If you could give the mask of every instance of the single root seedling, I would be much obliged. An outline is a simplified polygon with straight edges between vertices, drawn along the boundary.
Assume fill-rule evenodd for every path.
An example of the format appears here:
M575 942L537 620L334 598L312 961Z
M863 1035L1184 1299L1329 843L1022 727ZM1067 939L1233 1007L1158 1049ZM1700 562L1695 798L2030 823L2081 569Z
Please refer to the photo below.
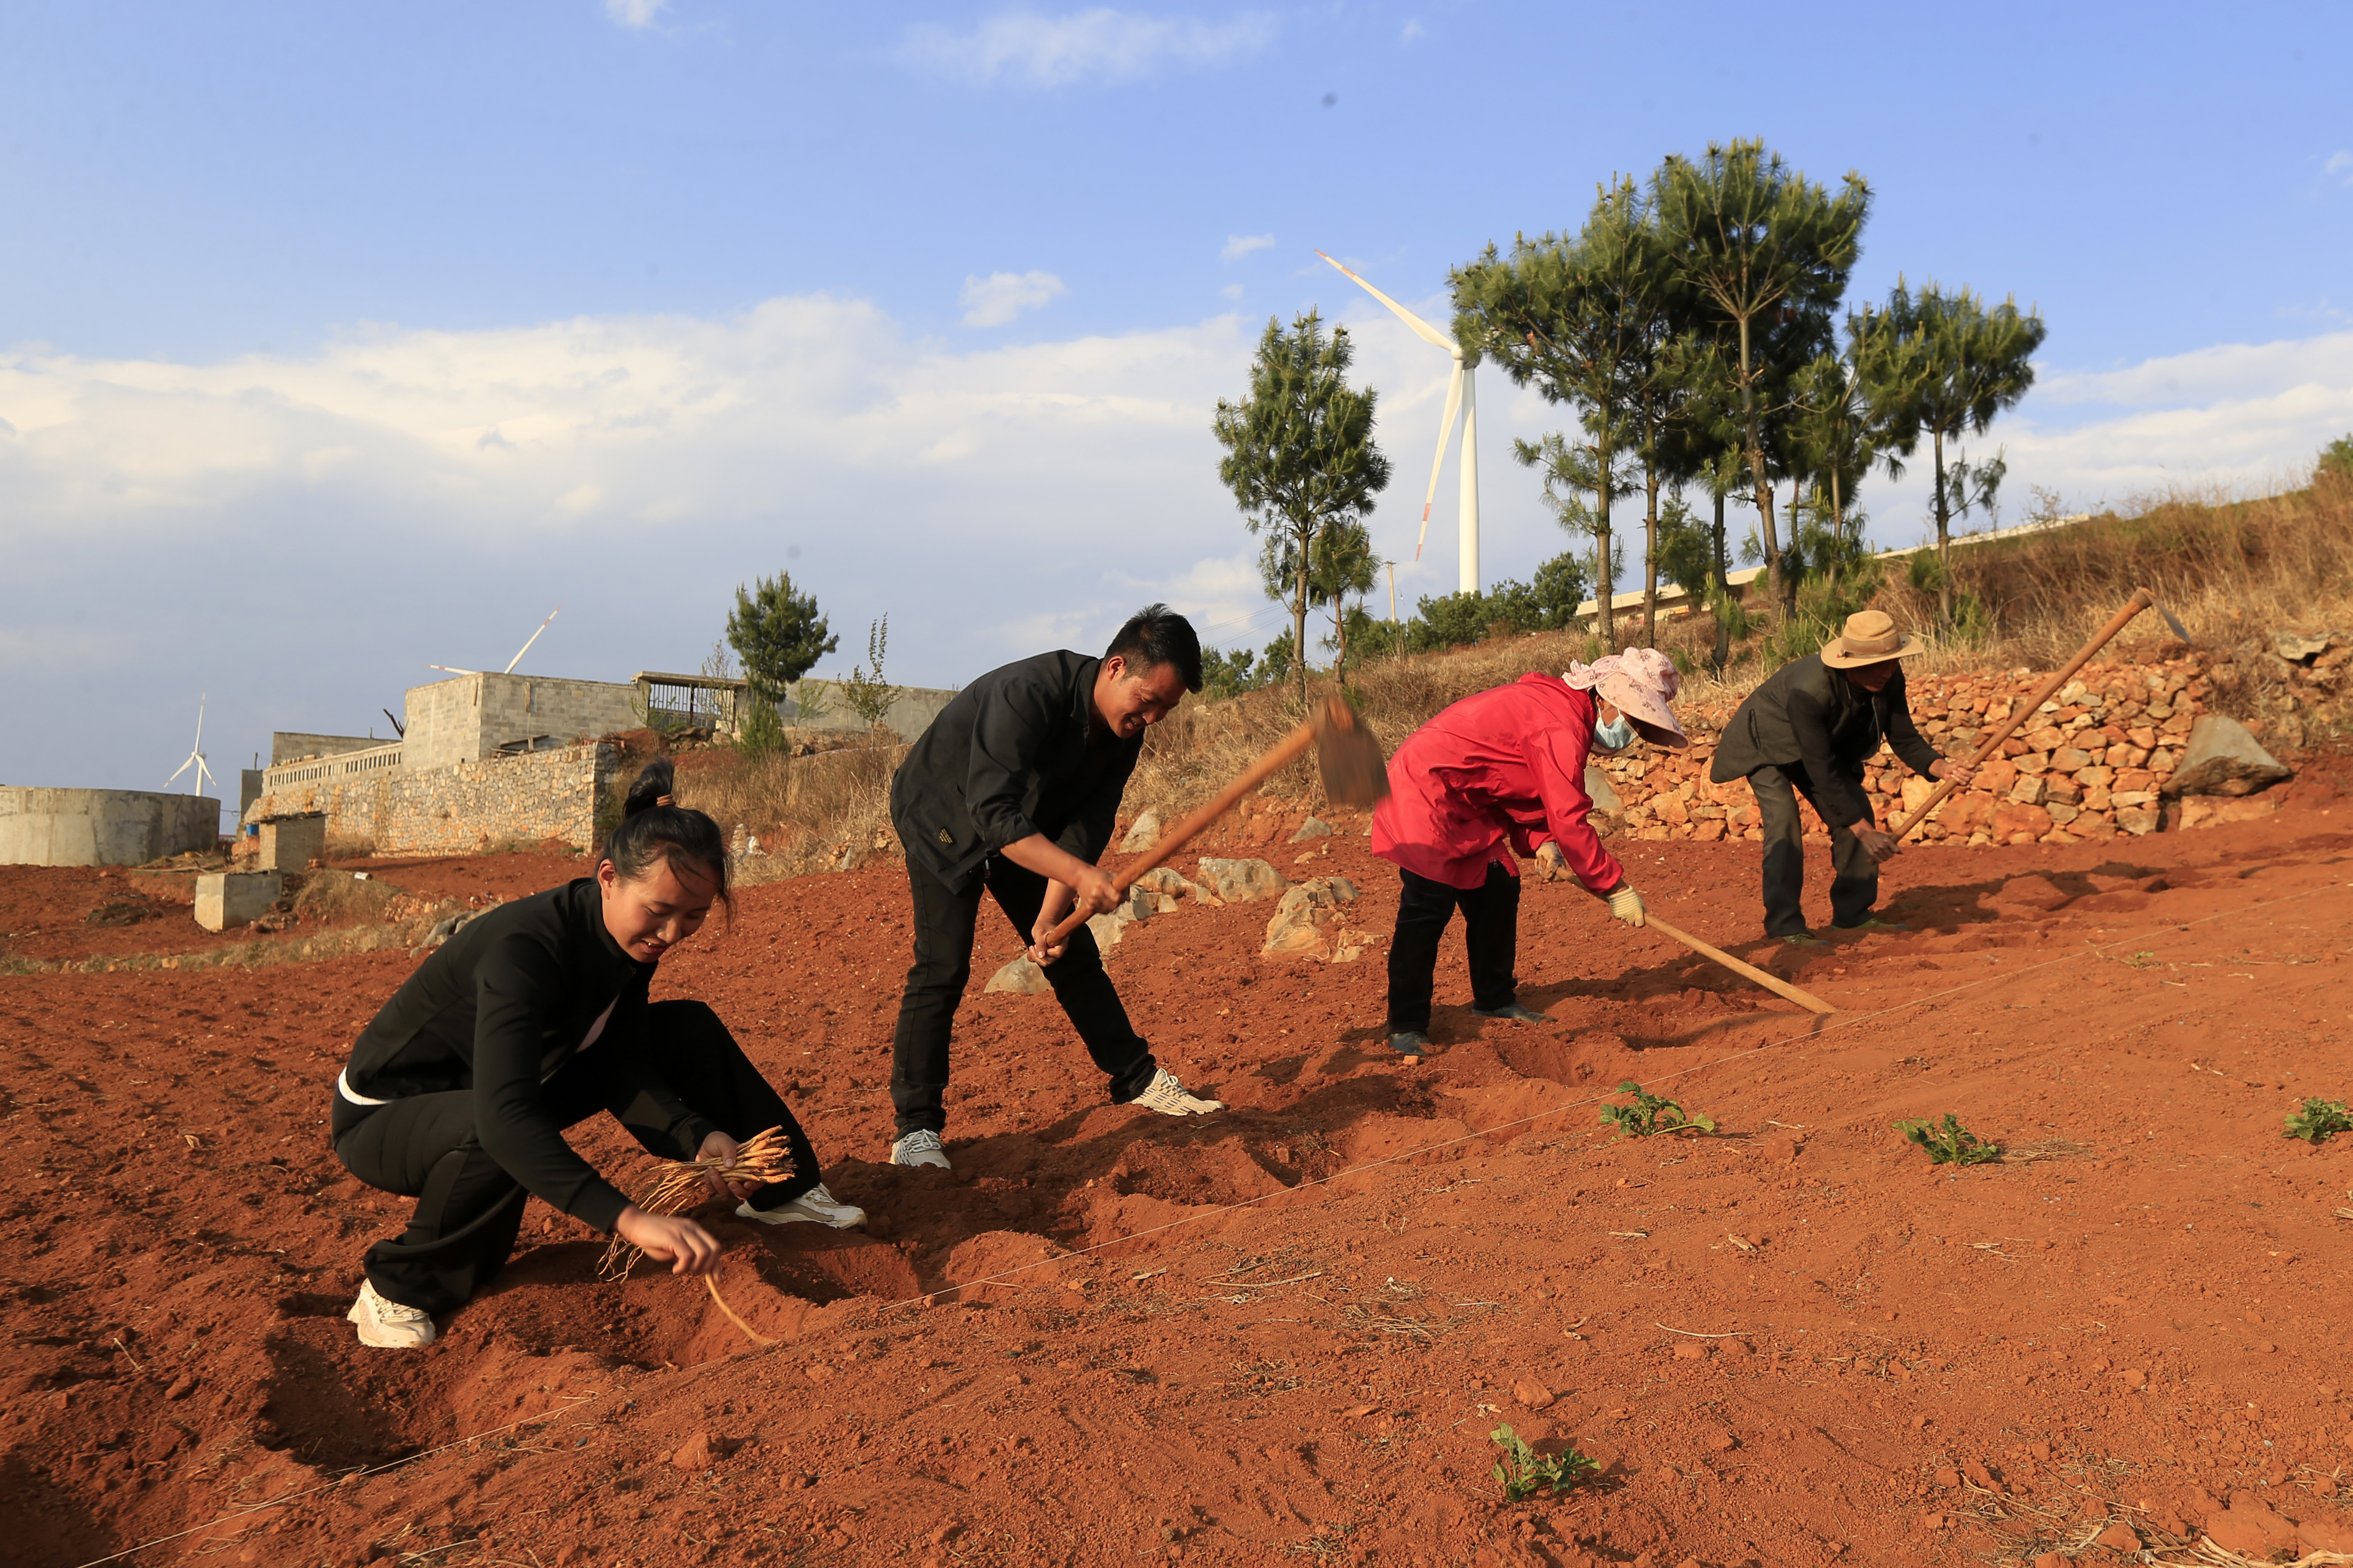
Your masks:
M1644 1091L1636 1082L1629 1081L1620 1083L1618 1092L1634 1095L1635 1104L1629 1106L1606 1105L1600 1109L1601 1121L1624 1136L1644 1137L1671 1132L1715 1132L1718 1124L1704 1115L1687 1111L1676 1101Z
M2315 1145L2337 1133L2353 1131L2353 1116L2346 1103L2308 1096L2296 1110L2290 1112L2285 1119L2284 1136L2302 1138Z
M1553 1498L1579 1481L1599 1472L1599 1464L1573 1447L1552 1458L1540 1454L1517 1436L1507 1424L1492 1431L1491 1439L1504 1450L1503 1457L1493 1468L1493 1476L1502 1486L1505 1503L1516 1503L1540 1492Z
M2004 1156L2000 1145L1981 1140L1964 1127L1951 1111L1944 1115L1941 1126L1930 1120L1900 1120L1893 1125L1907 1141L1926 1149L1933 1164L1971 1165L1998 1162Z

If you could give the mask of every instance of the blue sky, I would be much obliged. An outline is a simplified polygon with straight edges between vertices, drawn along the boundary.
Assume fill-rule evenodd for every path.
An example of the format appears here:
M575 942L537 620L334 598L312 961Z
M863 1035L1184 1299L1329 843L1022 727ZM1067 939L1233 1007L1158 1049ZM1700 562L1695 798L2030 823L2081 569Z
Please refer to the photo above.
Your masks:
M1375 518L1385 548L1409 558L1447 365L1313 256L1320 246L1442 321L1445 268L1515 232L1576 225L1598 181L1733 135L1758 135L1819 179L1860 169L1877 192L1857 296L1926 276L2039 305L2050 325L2039 391L1989 438L2008 447L2013 508L2038 484L2086 505L2178 482L2253 486L2292 476L2353 412L2353 117L2339 87L2353 33L2346 8L1815 7L1760 37L1755 7L1425 5L1180 10L858 7L568 0L494 6L25 5L0 14L0 781L153 787L177 763L202 690L215 765L247 760L274 729L360 729L437 663L501 665L554 604L566 607L524 668L600 679L699 663L736 581L789 565L860 653L867 619L889 612L897 679L946 685L1044 645L1094 646L1135 602L1166 595L1230 640L1272 632L1207 427L1267 315L1318 305L1356 325L1399 476ZM1524 575L1566 545L1505 444L1559 417L1493 377L1482 384L1484 576ZM1422 566L1399 572L1405 599L1452 586L1451 474ZM1918 489L1878 485L1863 497L1883 543L1917 540Z

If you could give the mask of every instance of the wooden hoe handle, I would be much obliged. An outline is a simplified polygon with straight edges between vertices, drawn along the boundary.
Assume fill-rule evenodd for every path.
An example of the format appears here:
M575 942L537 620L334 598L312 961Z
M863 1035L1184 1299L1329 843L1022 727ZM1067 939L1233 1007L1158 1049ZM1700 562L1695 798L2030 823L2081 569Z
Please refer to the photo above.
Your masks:
M1114 879L1114 890L1124 894L1139 878L1162 864L1240 801L1242 797L1314 744L1318 731L1313 721L1303 723L1254 762L1207 804L1178 821L1148 851L1124 868ZM1076 907L1039 945L1050 948L1067 939L1090 916Z
M1989 759L1998 748L2073 677L2076 671L2142 611L2157 604L2152 592L2137 587L2126 605L2051 678L1971 754L1967 763L1972 769ZM1906 822L1891 822L1888 831L1899 841L1909 835L1957 785L1950 779L1941 782Z
M1836 1008L1810 994L1700 940L1658 919L1655 914L1646 914L1646 925L1683 944L1693 951L1816 1014L1824 1016L1837 1012Z

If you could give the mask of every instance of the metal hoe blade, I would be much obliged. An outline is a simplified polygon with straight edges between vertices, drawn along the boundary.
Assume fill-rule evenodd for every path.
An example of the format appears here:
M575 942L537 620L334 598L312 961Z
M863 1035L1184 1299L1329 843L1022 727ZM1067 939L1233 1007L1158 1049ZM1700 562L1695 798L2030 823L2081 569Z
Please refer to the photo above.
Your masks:
M1384 752L1374 731L1344 701L1333 697L1317 712L1314 721L1319 774L1327 797L1335 804L1362 808L1374 806L1389 793Z
M2181 621L2167 607L2160 603L2154 605L2175 637L2185 644L2192 644L2192 638Z

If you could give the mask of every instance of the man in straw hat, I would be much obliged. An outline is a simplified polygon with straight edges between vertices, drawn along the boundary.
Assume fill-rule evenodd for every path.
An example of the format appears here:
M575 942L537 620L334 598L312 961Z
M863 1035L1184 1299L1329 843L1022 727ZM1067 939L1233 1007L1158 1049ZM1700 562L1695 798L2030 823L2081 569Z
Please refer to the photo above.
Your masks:
M1795 945L1824 945L1809 929L1801 907L1803 875L1802 828L1795 798L1801 793L1831 833L1831 921L1838 930L1906 930L1872 915L1878 891L1878 865L1899 848L1895 837L1876 826L1862 784L1865 763L1885 742L1915 773L1968 784L1972 770L1941 755L1920 735L1910 717L1900 661L1921 651L1919 640L1900 634L1889 615L1868 609L1847 618L1843 632L1819 653L1784 665L1745 700L1722 736L1709 776L1718 784L1746 776L1758 801L1764 846L1762 882L1767 935Z
M1485 1018L1539 1022L1544 1016L1518 1004L1515 969L1519 882L1515 856L1536 858L1546 880L1572 873L1588 890L1608 900L1611 915L1635 927L1645 923L1644 904L1587 819L1593 805L1583 784L1589 752L1630 746L1638 734L1655 745L1681 748L1688 742L1668 706L1680 683L1672 661L1653 648L1635 648L1555 676L1537 673L1451 705L1409 737L1389 761L1390 793L1375 812L1370 847L1401 868L1398 926L1388 956L1388 1031L1393 1050L1421 1056L1429 1043L1438 944L1456 909L1463 913L1475 1015Z

